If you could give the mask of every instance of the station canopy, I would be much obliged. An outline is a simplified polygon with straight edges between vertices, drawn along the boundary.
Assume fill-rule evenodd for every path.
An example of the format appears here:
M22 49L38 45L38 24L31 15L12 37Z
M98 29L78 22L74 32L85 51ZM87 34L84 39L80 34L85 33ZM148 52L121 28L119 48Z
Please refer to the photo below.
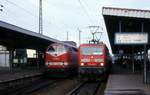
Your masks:
M136 53L140 52L144 50L144 45L146 45L147 49L149 49L149 43L150 39L149 35L150 29L150 10L144 10L121 8L103 7L102 12L102 14L104 18L107 31L112 50L113 53L116 54L120 53L120 52L125 54L129 54L134 53L131 51L135 51L133 52ZM124 39L126 36L126 44L118 44L119 41L117 40L116 42L117 35L119 39L120 38L122 37L123 34ZM136 39L136 38L140 38L141 39ZM145 40L147 42L145 43L144 42ZM143 43L139 43L142 42L143 41ZM130 42L132 43L127 43ZM130 36L127 36L128 35ZM137 37L138 36L140 37Z
M21 48L26 49L33 49L43 51L45 51L48 46L53 43L59 43L66 44L66 45L74 47L74 46L64 43L61 41L51 38L47 36L27 30L14 25L1 21L0 22L0 45L6 46L8 49L9 50Z

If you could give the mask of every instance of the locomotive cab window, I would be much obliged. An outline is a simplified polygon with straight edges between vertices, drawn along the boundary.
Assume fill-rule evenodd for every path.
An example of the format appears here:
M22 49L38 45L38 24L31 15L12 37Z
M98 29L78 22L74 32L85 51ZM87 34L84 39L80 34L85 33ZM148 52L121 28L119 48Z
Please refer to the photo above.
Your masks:
M55 51L55 49L54 48L50 46L47 50L48 52Z
M98 47L82 47L81 50L81 54L86 55L102 55L103 53L103 52L102 48Z
M64 45L60 45L54 44L56 45L52 45L48 48L47 52L51 54L60 54L66 52L66 49Z

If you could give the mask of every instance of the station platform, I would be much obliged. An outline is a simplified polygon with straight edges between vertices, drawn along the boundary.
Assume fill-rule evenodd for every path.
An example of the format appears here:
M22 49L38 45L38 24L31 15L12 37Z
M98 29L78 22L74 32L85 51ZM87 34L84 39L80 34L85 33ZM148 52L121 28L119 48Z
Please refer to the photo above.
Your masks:
M44 71L43 69L31 68L11 68L13 69L8 68L0 67L0 83L7 82L19 79L29 77L34 76L38 75L37 76L42 74Z
M105 90L104 95L150 95L150 85L148 84L144 84L143 79L143 75L140 73L129 73L129 71L124 69L118 68L120 69L119 72L116 68L115 70L116 71L111 74L110 75L108 79L107 85Z

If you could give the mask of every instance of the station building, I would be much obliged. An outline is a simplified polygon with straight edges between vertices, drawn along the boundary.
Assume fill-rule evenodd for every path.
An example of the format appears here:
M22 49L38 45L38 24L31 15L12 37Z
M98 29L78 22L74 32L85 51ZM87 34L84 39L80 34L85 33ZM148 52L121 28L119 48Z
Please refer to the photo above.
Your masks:
M124 62L124 61L128 61L126 63L128 64L127 67L130 71L131 72L135 73L138 72L142 72L144 77L144 81L146 82L149 80L150 83L150 63L148 59L148 51L150 47L150 27L150 10L133 9L121 8L103 7L102 12L102 14L104 18L107 31L113 54L114 54L117 60L116 59L116 64L118 64L118 62L121 66Z

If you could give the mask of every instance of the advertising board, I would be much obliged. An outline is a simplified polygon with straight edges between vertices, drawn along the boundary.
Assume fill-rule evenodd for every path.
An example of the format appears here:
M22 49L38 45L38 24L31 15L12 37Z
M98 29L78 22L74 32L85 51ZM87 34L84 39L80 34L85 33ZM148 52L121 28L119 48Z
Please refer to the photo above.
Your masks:
M142 32L135 32L131 33L127 32L119 32L115 33L115 44L136 44L134 45L138 44L136 45L147 44L148 42L148 33Z

